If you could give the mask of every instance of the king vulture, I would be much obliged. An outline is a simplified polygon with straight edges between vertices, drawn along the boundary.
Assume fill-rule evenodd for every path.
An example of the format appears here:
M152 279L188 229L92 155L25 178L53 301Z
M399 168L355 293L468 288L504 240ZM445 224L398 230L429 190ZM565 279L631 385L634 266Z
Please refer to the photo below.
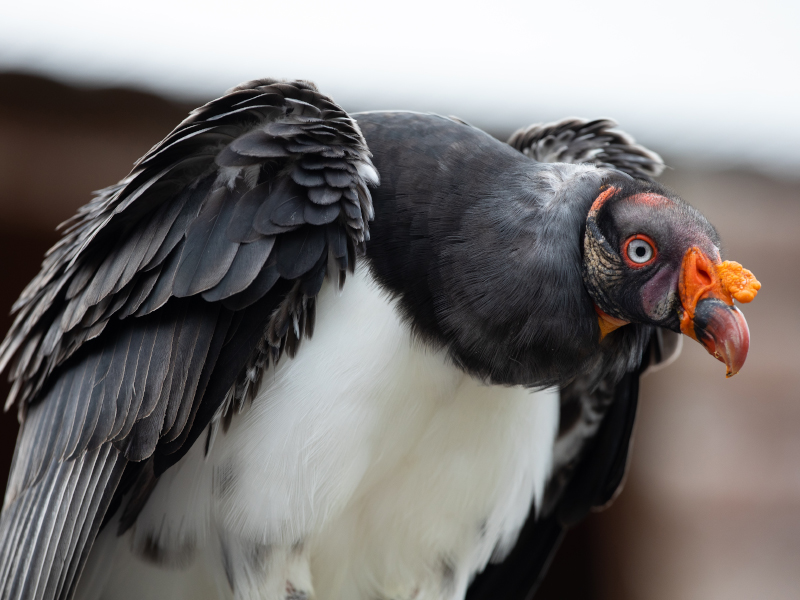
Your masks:
M520 130L505 144L459 119L412 112L347 113L309 82L268 80L245 83L195 111L139 161L129 175L78 210L15 305L16 319L0 349L0 364L14 384L5 408L16 407L22 423L0 521L0 596L6 600L196 599L337 600L525 600L534 591L565 529L613 498L624 474L641 372L674 356L680 332L698 341L734 374L743 366L750 342L747 323L732 301L750 302L761 285L740 264L721 260L718 233L699 212L653 180L663 167L661 159L603 121L567 120Z

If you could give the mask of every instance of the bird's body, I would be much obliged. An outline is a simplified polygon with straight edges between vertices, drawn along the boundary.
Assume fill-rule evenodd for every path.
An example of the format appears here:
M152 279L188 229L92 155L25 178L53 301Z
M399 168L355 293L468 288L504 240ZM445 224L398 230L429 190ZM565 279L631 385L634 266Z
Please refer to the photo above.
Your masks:
M279 597L289 581L297 591L311 597L311 583L318 599L426 598L461 598L473 573L484 566L496 548L510 550L535 498L543 495L558 421L558 399L556 391L533 392L525 388L486 386L458 369L443 353L414 342L392 301L371 278L365 264L339 293L331 283L320 292L315 334L294 359L285 358L268 370L252 405L234 419L227 433L218 435L207 457L200 443L162 477L131 531L120 539L111 527L88 564L87 575L112 574L102 587L107 595L79 591L77 598L130 597L198 598L197 573L205 574L204 597L227 597L230 593L220 552L239 560L237 569L247 569L247 558L259 555L267 567L263 572L254 567L249 577L233 573L236 582L257 581L261 598ZM104 569L110 547L116 555L114 569ZM196 564L186 571L173 567Z
M23 424L0 523L0 591L8 599L221 598L285 600L525 599L541 576L564 529L612 498L624 474L641 370L669 357L671 328L699 340L735 373L744 361L750 338L731 297L752 299L758 287L750 274L720 261L716 232L699 213L653 182L661 159L609 128L611 123L572 120L521 131L507 145L456 119L402 112L362 113L353 119L307 82L254 81L199 109L138 163L129 177L84 207L16 305L19 315L0 351L0 367L8 363Z

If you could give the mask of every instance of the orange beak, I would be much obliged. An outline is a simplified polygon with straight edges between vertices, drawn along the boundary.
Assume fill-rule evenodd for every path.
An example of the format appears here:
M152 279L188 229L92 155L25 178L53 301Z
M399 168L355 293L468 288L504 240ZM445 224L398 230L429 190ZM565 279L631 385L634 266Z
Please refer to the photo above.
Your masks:
M698 247L688 249L683 259L679 283L679 291L683 311L680 327L682 332L702 344L710 354L726 364L728 378L738 373L745 361L749 348L749 330L744 316L733 304L734 299L744 303L749 302L754 298L761 286L751 272L734 262L714 263Z

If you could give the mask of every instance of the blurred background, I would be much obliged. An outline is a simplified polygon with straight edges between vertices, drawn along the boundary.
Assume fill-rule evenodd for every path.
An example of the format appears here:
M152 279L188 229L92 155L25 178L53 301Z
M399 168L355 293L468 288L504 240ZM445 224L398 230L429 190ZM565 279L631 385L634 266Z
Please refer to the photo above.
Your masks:
M90 198L90 192L115 182L194 107L240 82L264 76L310 79L349 111L401 108L457 115L503 139L519 126L571 116L612 117L639 141L662 154L670 168L661 179L706 214L722 234L725 256L752 269L764 286L756 301L744 309L753 336L747 366L736 378L725 380L724 367L689 340L675 365L644 378L631 467L625 490L610 510L592 516L568 535L538 599L690 600L795 599L800 593L800 212L800 2L767 0L756 3L679 1L651 3L621 1L525 3L341 2L180 2L141 0L135 4L76 0L68 3L32 1L3 6L0 40L0 330L9 327L8 310L57 237L54 228ZM5 480L16 434L15 414L0 416L0 478Z

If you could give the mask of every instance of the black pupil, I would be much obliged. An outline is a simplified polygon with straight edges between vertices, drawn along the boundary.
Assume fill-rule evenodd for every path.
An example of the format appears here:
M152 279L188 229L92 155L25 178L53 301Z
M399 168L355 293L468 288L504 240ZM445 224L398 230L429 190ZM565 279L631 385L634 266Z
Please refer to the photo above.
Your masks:
M639 257L644 257L646 253L646 249L642 246L640 244L635 250L636 255Z

